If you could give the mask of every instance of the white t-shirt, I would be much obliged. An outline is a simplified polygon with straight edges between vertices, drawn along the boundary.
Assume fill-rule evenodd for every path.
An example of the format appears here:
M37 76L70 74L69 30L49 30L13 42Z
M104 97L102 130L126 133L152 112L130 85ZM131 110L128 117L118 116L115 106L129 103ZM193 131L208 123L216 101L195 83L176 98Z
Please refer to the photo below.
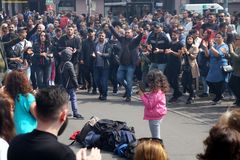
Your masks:
M7 160L7 153L9 145L4 139L0 138L0 160Z

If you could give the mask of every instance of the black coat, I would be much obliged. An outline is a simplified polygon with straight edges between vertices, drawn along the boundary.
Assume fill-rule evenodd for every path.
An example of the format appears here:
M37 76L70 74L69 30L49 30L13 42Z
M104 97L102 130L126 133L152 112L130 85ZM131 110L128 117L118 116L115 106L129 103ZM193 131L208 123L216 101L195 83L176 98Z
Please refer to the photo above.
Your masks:
M85 39L87 40L83 41L81 54L80 55L80 60L82 60L83 61L85 66L92 66L93 64L93 60L94 60L92 56L92 55L95 50L95 42L89 39Z
M135 38L130 39L125 37L126 36L121 36L117 33L113 27L114 26L110 26L110 29L112 33L119 41L121 45L121 49L119 54L120 62L121 65L125 65L124 64L123 58L122 58L126 51L128 51L130 55L131 60L131 64L135 66L138 64L139 60L139 58L137 48L141 41L143 35L142 33L140 34Z

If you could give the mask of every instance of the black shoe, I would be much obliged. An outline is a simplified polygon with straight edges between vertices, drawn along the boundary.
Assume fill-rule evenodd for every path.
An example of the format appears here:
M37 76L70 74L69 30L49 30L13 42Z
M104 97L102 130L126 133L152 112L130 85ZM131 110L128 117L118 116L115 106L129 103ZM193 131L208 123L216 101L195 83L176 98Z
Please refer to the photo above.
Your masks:
M122 97L125 98L127 97L127 94L126 91Z
M172 103L177 101L177 98L175 97L173 97L167 102Z
M83 86L78 89L82 90L86 90L87 89L86 86Z
M193 98L188 98L186 104L193 104L194 102Z
M207 93L202 93L202 94L198 96L202 98L204 97L208 97L210 95Z
M102 97L102 96L101 94L98 98L100 101Z
M223 99L225 97L221 95L220 97L216 97L211 101L216 102L217 102Z
M221 100L217 100L219 101L213 101L212 104L213 105L221 104Z
M102 96L101 95L100 100L105 101L107 100L107 97L106 96Z
M94 90L93 89L92 94L96 95L98 93L96 92L98 91Z
M131 102L131 97L126 97L125 101L127 102Z
M77 113L73 115L74 118L83 120L84 118L81 114Z

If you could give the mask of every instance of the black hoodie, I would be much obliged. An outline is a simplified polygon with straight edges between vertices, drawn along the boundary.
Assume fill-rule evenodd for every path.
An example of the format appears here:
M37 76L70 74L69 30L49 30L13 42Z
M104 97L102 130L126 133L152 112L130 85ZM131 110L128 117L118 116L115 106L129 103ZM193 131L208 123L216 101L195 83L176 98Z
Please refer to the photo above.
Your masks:
M75 72L74 67L71 61L72 55L73 54L71 50L67 49L66 49L62 51L61 58L62 62L60 67L60 71L62 79L62 84L64 88L69 89L73 89L78 87L77 77Z

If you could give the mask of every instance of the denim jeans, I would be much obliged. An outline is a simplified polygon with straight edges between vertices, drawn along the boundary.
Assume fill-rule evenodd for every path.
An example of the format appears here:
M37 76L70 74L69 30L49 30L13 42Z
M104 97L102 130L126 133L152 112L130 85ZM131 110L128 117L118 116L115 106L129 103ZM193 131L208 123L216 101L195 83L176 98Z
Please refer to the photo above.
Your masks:
M166 66L166 64L163 64L151 63L149 70L158 69L164 73Z
M161 139L160 128L161 120L149 120L149 127L151 132L152 138L157 138Z
M100 94L101 95L105 97L107 97L108 87L108 75L109 69L107 68L99 67L95 67L94 70L94 76L95 82L99 90Z
M71 103L71 106L73 114L74 115L78 113L77 110L77 102L76 89L72 88L73 89L67 89L67 92L69 95Z
M116 65L111 65L110 67L111 69L109 71L109 75L111 82L113 86L113 92L117 92L118 90L118 84L117 75L118 67L120 66Z
M133 77L135 69L136 68L132 65L120 65L118 69L117 76L117 78L119 82L120 83L124 86L126 91L126 95L127 97L131 97L131 94L133 82Z
M203 86L203 93L205 93L209 94L209 86L208 86L206 81L206 77L201 76L201 78Z
M44 88L49 86L49 82L51 74L51 66L50 64L48 65L39 66L36 68L37 78L37 85L39 89Z
M33 88L33 89L37 89L37 66L38 65L32 64L30 67L31 72L30 77Z

